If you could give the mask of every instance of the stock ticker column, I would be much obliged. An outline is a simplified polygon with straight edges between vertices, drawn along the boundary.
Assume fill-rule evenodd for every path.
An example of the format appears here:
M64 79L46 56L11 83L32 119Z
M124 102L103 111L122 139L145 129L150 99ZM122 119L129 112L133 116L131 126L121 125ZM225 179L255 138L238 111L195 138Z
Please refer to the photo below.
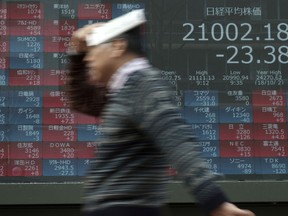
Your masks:
M9 63L8 61L9 45L7 25L7 7L0 2L0 89L1 87L0 96L0 151L0 176L7 176L8 151L7 138L8 132L7 128L8 118L8 113L9 111L7 107L8 91L5 89L8 84L8 67Z
M70 38L74 30L77 30L77 7L73 3L69 5L65 2L53 1L48 2L42 1L45 6L45 20L43 24L44 28L45 45L44 46L44 66L43 75L44 79L43 92L43 104L42 108L43 114L43 138L42 142L43 150L43 154L42 158L43 164L43 176L78 176L78 145L77 141L78 137L78 133L77 122L78 114L74 112L68 107L67 100L68 99L62 87L65 83L66 77L66 66L68 62L66 51L70 44Z
M38 176L42 175L42 163L41 158L42 150L41 146L42 132L42 108L41 110L42 103L41 90L36 87L41 85L40 80L39 69L43 68L43 38L41 34L41 22L43 19L43 9L39 3L33 3L25 4L13 2L8 3L2 3L3 10L7 13L4 20L6 23L6 33L2 32L4 39L2 43L6 44L6 52L7 50L5 73L7 82L3 83L3 93L1 87L1 95L4 101L3 105L5 109L3 116L5 120L1 126L5 127L1 130L4 135L1 139L2 143L7 151L7 160L3 165L4 171L2 176Z

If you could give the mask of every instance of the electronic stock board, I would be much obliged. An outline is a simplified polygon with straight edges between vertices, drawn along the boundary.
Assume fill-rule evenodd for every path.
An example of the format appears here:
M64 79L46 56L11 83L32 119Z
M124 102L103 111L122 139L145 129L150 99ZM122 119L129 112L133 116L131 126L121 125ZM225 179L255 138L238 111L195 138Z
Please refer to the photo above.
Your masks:
M256 179L287 179L288 167L287 81L288 75L288 2L284 0L199 0L133 1L49 0L27 1L1 0L0 5L0 166L0 181L24 181L31 178L35 181L45 181L49 178L71 180L83 176L91 161L95 156L97 140L101 132L100 120L72 111L67 104L67 97L63 89L66 78L66 66L68 62L66 51L69 46L72 32L87 24L109 20L134 9L145 8L149 24L145 29L147 53L152 64L160 69L162 76L175 88L175 100L182 109L182 114L191 128L198 136L203 155L209 167L215 172L235 180Z

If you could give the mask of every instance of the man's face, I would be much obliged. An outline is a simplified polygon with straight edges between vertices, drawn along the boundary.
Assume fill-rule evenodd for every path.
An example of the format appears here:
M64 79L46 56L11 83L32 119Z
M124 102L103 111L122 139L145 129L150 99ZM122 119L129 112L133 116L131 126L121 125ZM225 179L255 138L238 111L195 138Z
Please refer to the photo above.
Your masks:
M94 83L94 82L101 83L106 85L110 78L112 72L112 67L113 61L111 61L111 44L109 43L104 43L106 44L101 44L97 46L91 47L89 49L84 60L85 60L89 69L89 75L90 81Z

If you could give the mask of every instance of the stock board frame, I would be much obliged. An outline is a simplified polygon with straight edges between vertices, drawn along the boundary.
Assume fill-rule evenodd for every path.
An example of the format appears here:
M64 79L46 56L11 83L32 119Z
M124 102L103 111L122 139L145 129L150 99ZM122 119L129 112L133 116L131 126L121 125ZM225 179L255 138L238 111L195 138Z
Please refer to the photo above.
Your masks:
M27 183L23 184L19 183L15 184L5 183L0 184L0 189L2 194L6 196L0 196L0 205L21 205L54 204L82 204L81 200L82 182L71 183ZM287 192L288 194L288 181L219 181L219 184L230 198L232 202L239 203L279 203L288 202ZM195 199L189 195L181 183L177 182L169 183L169 203L196 203Z

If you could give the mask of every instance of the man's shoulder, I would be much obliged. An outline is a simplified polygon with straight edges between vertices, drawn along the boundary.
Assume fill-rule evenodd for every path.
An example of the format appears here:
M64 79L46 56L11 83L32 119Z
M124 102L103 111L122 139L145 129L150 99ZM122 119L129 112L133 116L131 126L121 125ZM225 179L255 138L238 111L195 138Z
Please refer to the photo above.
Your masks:
M138 77L143 79L156 78L158 77L159 79L161 76L161 72L158 68L152 67L148 67L150 68L147 68L140 70L133 74L136 76L138 76Z
M150 67L138 71L132 74L131 78L130 76L132 82L137 85L145 83L145 85L161 82L163 84L164 84L163 79L161 74L161 70L158 69L154 67Z
M159 92L164 91L168 92L172 91L172 86L165 80L164 80L160 70L156 68L152 67L140 70L132 74L128 80L127 84L132 88L132 91L137 92L147 93L152 92Z

